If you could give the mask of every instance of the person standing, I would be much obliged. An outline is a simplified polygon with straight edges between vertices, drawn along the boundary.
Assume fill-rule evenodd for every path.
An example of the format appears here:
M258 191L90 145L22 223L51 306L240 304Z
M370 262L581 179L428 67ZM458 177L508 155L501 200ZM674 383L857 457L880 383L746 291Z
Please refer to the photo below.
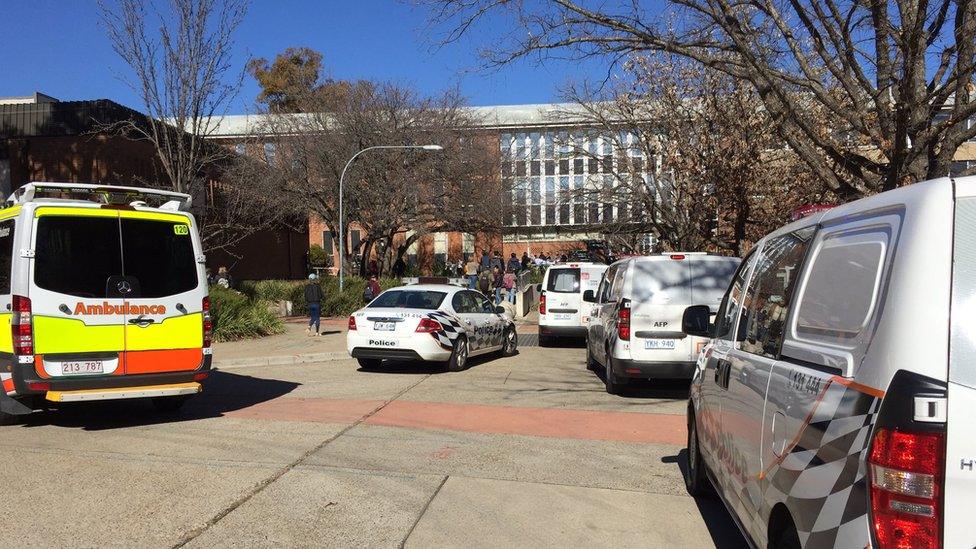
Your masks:
M477 284L479 265L473 254L465 265L464 273L468 280L470 290L477 290Z
M480 271L490 271L491 267L491 262L490 257L487 250L483 248L482 253L480 260L480 265L479 267Z
M320 335L320 325L321 305L324 295L317 279L317 275L313 273L308 276L309 281L304 288L304 294L309 313L309 322L307 330L308 335ZM312 330L314 325L314 333Z
M510 257L507 264L506 269L508 271L517 274L521 269L521 263L517 257L515 253L511 253Z
M509 270L504 276L504 287L506 291L507 300L514 305L516 300L516 288L517 286L516 275L513 270Z
M492 286L494 289L494 303L497 305L502 302L501 291L504 287L504 276L501 270L497 267L493 267L492 272L493 277L492 282Z
M398 256L392 267L393 276L396 278L400 278L403 277L406 269L406 266L402 258Z
M502 257L500 252L496 250L493 255L491 259L490 265L492 269L497 268L500 272L504 273L504 261Z
M364 303L368 304L379 295L382 291L375 274L370 276L365 286L363 295Z
M526 250L523 254L521 260L521 270L528 269L533 263Z
M221 266L218 268L218 272L215 278L216 285L225 288L229 289L233 287L233 279L230 274L226 266Z

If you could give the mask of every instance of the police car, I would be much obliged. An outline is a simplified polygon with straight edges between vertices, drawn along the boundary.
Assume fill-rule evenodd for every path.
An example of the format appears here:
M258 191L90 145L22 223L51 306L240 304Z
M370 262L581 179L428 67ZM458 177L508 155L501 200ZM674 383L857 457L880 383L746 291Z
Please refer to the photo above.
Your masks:
M469 357L491 352L499 351L505 356L515 355L517 345L517 337L514 323L501 306L497 307L481 293L457 286L444 284L425 284L396 287L383 292L366 306L352 314L348 320L347 350L363 369L379 368L383 360L444 362L448 371L462 371L467 365Z
M687 334L712 338L698 360L688 412L688 490L698 495L711 483L753 545L775 547L976 547L976 529L972 528L972 506L976 498L976 438L973 427L976 408L976 176L919 183L859 200L799 220L761 239L734 276L713 321L710 307L703 303L685 310L681 329Z

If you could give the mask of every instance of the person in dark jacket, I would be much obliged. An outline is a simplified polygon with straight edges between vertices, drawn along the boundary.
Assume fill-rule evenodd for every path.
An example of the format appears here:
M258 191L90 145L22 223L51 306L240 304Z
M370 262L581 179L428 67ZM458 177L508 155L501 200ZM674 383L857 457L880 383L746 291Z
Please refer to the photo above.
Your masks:
M310 317L307 331L308 335L320 335L320 325L321 303L324 298L323 292L318 282L317 275L313 273L309 275L309 281L304 290L305 299L308 307ZM313 324L315 332L312 332Z
M377 275L371 275L368 280L364 289L364 302L367 304L377 297L382 291L377 279Z
M527 252L523 252L523 255L521 259L521 269L524 270L529 268L532 264L532 261Z
M511 254L506 266L506 270L513 273L518 273L521 269L521 263L518 259L515 253L511 253Z
M482 250L482 254L480 259L480 263L479 267L481 272L490 271L491 267L491 262L490 257L486 249Z
M494 301L495 305L501 304L502 299L501 292L504 287L504 273L497 267L493 267L492 274L493 277L492 282L492 286L494 289Z

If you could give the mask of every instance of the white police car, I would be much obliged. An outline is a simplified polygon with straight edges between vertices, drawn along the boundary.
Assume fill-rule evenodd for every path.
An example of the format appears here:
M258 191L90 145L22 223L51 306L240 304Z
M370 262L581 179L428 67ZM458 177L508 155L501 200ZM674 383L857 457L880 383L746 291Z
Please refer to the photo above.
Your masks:
M481 293L458 286L442 284L426 284L396 287L383 292L365 307L352 314L348 320L347 351L365 370L379 367L383 360L443 361L449 371L459 371L465 369L469 357L500 350L507 357L516 353L517 337L513 320L501 307L497 307Z

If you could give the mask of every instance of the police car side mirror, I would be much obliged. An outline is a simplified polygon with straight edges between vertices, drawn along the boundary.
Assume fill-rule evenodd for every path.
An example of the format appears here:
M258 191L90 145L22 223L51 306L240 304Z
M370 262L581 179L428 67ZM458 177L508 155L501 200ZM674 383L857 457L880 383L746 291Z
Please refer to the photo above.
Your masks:
M586 290L583 295L583 300L584 302L595 303L596 299L595 294L593 290Z
M713 326L710 322L710 308L706 305L695 305L685 309L682 318L682 332L689 335L701 337L712 338Z

